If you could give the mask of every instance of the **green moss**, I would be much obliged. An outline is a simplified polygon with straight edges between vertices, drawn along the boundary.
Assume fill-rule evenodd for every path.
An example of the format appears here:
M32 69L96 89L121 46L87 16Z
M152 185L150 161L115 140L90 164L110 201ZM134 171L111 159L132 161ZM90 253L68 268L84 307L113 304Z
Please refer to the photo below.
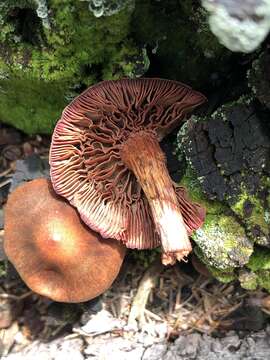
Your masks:
M195 254L197 255L199 259L203 262L210 273L218 280L224 283L228 283L236 279L237 279L234 268L228 268L220 269L213 266L209 264L209 260L205 255L200 247L196 246L194 249Z
M258 282L259 286L265 289L269 292L270 292L270 271L264 270L266 271L258 271L257 274L258 278Z
M36 13L37 1L9 1L2 7L3 11L0 17L0 23L4 28L0 36L0 75L1 99L0 120L13 125L28 133L40 132L45 133L50 133L53 125L67 102L65 96L76 88L81 89L103 79L116 79L122 77L134 77L142 75L150 65L144 48L136 46L133 40L129 37L132 9L128 7L112 16L97 18L89 11L87 2L68 0L51 0L48 4L48 19L50 26L46 27Z
M241 217L245 216L244 215L244 205L246 201L247 201L249 196L248 195L245 191L239 198L238 202L237 202L232 206L232 210L238 215Z
M267 242L266 236L269 232L269 218L268 213L265 209L261 201L257 196L248 194L244 189L239 196L238 201L234 203L231 207L234 212L242 218L248 230L252 230L254 227L258 227L265 236L259 234L257 241L262 243ZM250 214L246 217L244 208L247 203L251 210ZM264 240L265 237L265 242Z
M27 78L13 78L0 80L0 120L12 125L16 124L16 127L29 134L38 133L50 133L59 117L63 108L67 103L64 94L65 90L67 90L64 84L60 82L49 82L34 80Z
M238 279L239 279L241 287L247 290L256 290L258 286L258 276L254 273L250 271L245 270L241 270L239 273Z
M143 75L147 71L150 64L149 60L147 56L146 51L144 48L140 50L135 48L131 46L130 48L124 47L117 53L115 55L110 64L104 69L103 74L103 79L117 79L123 77L135 78Z
M270 292L270 249L263 248L261 247L257 247L254 251L247 265L246 264L247 267L256 277L258 285L259 286L265 289Z
M254 251L247 265L247 267L251 270L255 272L259 270L270 270L270 250L265 248L257 247Z
M253 250L253 244L247 237L244 228L237 222L235 218L227 213L227 208L220 203L216 201L207 200L201 190L200 185L191 169L189 168L181 182L188 190L189 195L192 200L199 203L205 207L207 212L206 218L203 226L194 233L193 239L201 251L201 255L202 259L206 265L223 271L226 270L243 266L248 262Z
M49 46L47 51L38 52L34 54L32 62L32 69L46 79L54 80L59 79L82 80L91 84L96 77L106 73L107 78L114 78L114 68L112 64L119 66L119 54L123 53L124 48L125 56L129 49L133 54L136 50L134 45L126 40L129 30L130 12L122 11L117 14L110 17L102 18L96 18L88 11L86 2L75 2L68 0L52 0L50 4L50 9L53 13L53 32L47 32L46 37ZM101 70L101 74L97 73L96 69L90 70L97 63ZM122 76L125 75L122 71Z
M20 41L19 44L14 37L4 44L10 48L10 66L12 70L21 68L32 76L46 80L67 80L74 84L83 81L89 84L96 80L102 73L106 73L108 78L114 78L114 68L112 64L119 66L119 61L114 61L119 59L119 54L123 54L124 58L128 53L135 54L137 49L127 37L129 30L129 26L131 11L122 11L113 16L104 18L97 18L89 11L85 2L74 2L70 0L52 0L50 3L50 13L54 15L50 19L52 24L50 30L46 29L42 29L43 41L41 39L38 45ZM93 66L98 65L100 69L100 73ZM28 50L28 57L25 56ZM124 70L121 75L125 75Z
M223 283L229 283L237 279L237 277L235 273L230 269L226 270L221 270L208 265L207 268L214 277L218 280Z
M261 247L256 247L247 265L246 266L253 275L255 277L256 275L257 285L265 289L270 292L270 249L266 249Z

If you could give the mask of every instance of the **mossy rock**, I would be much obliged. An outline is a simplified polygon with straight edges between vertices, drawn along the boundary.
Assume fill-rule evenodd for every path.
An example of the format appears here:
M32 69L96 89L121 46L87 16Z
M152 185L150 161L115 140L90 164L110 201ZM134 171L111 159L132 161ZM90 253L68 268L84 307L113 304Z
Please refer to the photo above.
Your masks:
M248 97L242 97L238 101L229 103L218 108L211 116L205 117L193 116L182 128L178 135L177 142L178 152L182 152L195 172L204 192L208 198L224 203L242 223L251 240L261 245L270 247L270 206L269 202L270 186L269 182L270 166L270 130L266 113L258 111L253 100Z
M0 23L1 27L0 42L0 85L1 99L0 120L13 125L28 133L51 133L54 125L64 107L72 98L86 87L103 79L117 79L121 77L134 77L141 76L148 68L149 62L145 49L137 46L129 36L132 8L127 7L111 16L98 18L90 11L86 1L58 0L51 0L41 9L37 0L17 1L10 0L0 5Z
M188 190L190 198L204 206L207 212L204 225L194 233L193 238L196 245L194 251L198 258L202 261L213 276L218 280L224 283L228 283L232 281L238 280L243 288L247 290L255 290L259 288L263 288L270 292L270 249L257 245L250 239L249 232L244 229L243 224L239 223L236 216L228 210L228 206L224 205L218 201L209 200L203 192L200 184L193 170L188 166L186 173L181 182Z
M207 266L213 274L213 269L224 271L224 273L233 273L233 269L244 266L249 260L249 258L253 251L253 244L248 238L243 227L237 222L236 218L229 213L227 208L219 202L208 200L203 193L193 171L189 168L186 174L181 181L181 185L187 187L190 198L205 207L206 211L206 218L203 226L194 233L193 239L199 249L196 253L199 257Z
M223 106L209 117L192 117L181 129L178 134L176 150L181 159L185 158L188 164L188 169L183 181L188 188L193 199L205 206L207 213L206 220L202 228L195 233L193 238L196 244L195 251L198 256L204 263L213 276L223 282L227 282L238 279L243 288L251 290L261 287L270 291L270 218L269 211L270 207L269 166L269 127L265 119L265 114L257 111L253 101L246 97L237 101Z

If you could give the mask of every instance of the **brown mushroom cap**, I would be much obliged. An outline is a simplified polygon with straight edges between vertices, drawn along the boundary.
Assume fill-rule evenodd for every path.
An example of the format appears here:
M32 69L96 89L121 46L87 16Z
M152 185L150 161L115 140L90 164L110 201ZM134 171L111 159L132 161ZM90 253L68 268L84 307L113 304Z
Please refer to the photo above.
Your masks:
M100 235L89 229L81 220L76 210L67 202L55 194L49 181L44 179L36 179L19 187L9 196L5 211L5 230L4 249L9 259L13 264L26 284L34 291L53 300L63 302L81 302L94 298L109 288L119 272L125 253L125 247L117 241L111 239L107 240L102 239Z
M78 210L84 222L94 230L100 232L103 237L110 237L123 241L127 247L140 249L157 247L160 243L160 234L155 227L149 204L149 199L142 188L142 184L136 178L124 159L129 150L124 153L123 145L132 139L133 134L146 139L145 144L152 140L158 142L171 131L178 126L187 113L205 101L205 97L188 86L175 81L160 79L125 79L116 81L105 81L89 88L66 107L54 131L50 154L51 175L53 186L56 192L69 200ZM198 210L198 206L189 202L188 206L181 206L190 210L183 216L187 226L191 231L199 227L203 221L202 211ZM161 162L166 162L160 153ZM173 197L172 204L178 201ZM133 143L136 149L136 138ZM188 202L185 197L182 203ZM153 159L159 157L153 154ZM173 214L173 208L168 213ZM147 163L147 154L144 158Z

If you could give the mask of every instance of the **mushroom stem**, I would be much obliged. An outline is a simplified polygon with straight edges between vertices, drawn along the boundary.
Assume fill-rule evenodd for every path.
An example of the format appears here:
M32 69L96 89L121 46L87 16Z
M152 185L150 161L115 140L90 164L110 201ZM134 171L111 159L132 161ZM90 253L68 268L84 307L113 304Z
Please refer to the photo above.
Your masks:
M160 236L163 250L162 261L163 265L174 264L176 260L181 261L192 249L176 195L171 179L166 166L166 158L160 147L157 136L154 133L145 131L140 131L133 134L123 143L121 151L121 157L126 166L134 173L144 192L148 200L157 232Z

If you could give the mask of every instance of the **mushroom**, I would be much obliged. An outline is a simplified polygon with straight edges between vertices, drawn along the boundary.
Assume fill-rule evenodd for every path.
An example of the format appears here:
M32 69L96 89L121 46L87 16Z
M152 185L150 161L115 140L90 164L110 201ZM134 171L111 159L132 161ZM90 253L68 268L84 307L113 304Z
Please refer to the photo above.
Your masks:
M100 235L89 229L81 220L77 212L66 200L55 194L50 182L45 179L36 179L18 187L9 197L5 210L5 230L4 249L9 259L13 264L26 284L34 291L53 300L63 302L82 302L93 298L99 295L109 288L119 272L125 253L125 246L117 241L102 239Z
M200 206L190 202L182 188L178 191L170 178L166 165L166 160L159 143L163 138L180 124L186 114L206 100L202 94L179 82L162 79L135 79L137 80L126 79L114 81L105 81L89 88L71 102L65 109L54 130L50 152L51 177L53 186L56 192L70 201L78 210L84 222L91 228L103 236L121 240L128 248L147 249L161 245L163 250L163 264L170 264L182 259L192 250L188 235L202 224L205 213Z

